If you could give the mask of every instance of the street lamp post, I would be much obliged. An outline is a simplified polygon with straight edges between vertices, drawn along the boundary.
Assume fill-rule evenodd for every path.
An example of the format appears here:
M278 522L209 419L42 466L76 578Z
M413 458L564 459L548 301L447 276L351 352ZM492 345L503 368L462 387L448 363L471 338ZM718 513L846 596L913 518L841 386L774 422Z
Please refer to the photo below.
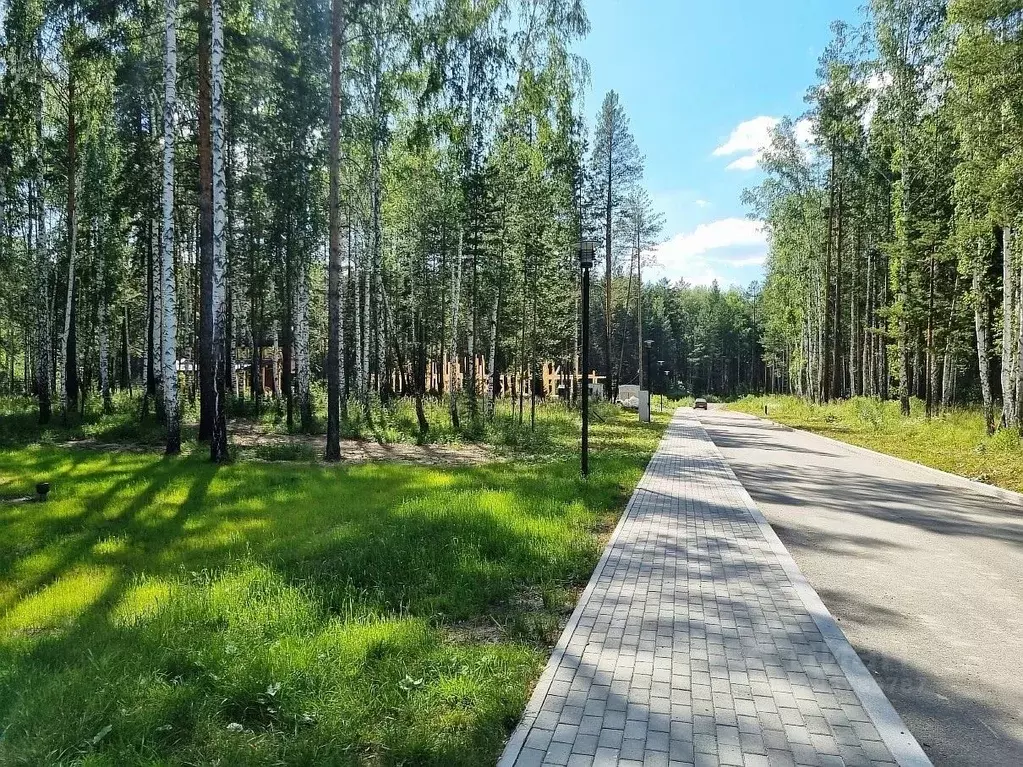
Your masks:
M660 403L660 411L663 412L663 402L664 388L663 379L662 379ZM658 372L662 372L665 360L657 360L658 368Z
M647 393L645 419L641 404L640 409L640 420L646 422L650 422L652 409L652 391L653 389L650 372L650 364L652 353L653 339L646 339L643 343L646 350L645 372L646 390ZM642 390L640 396L642 399Z
M646 349L646 380L648 392L652 390L650 374L650 360L652 347L654 342L651 338L644 341L644 345Z
M599 244L598 240L584 239L578 243L578 259L581 272L581 325L581 348L582 395L581 473L584 478L588 477L589 471L588 459L589 399L589 289L590 269L593 265L595 252Z

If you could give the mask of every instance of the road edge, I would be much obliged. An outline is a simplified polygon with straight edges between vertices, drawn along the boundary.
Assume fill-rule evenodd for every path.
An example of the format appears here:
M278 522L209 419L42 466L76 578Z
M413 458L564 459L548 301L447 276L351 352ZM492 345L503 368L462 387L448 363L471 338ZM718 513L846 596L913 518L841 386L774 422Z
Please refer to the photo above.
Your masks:
M892 460L904 465L936 476L960 487L977 491L982 493L1019 506L1023 509L1023 493L1010 490L904 458L885 453L821 434L814 431L784 424L765 417L722 407L723 412L755 420L781 428L799 432L824 440L830 443L870 457Z
M901 767L932 767L932 763L869 671L820 597L801 571L794 559L734 472L728 460L710 436L700 419L694 418L704 432L707 440L720 457L740 489L739 494L751 515L758 525L793 585L803 604L816 624L829 648L892 755Z

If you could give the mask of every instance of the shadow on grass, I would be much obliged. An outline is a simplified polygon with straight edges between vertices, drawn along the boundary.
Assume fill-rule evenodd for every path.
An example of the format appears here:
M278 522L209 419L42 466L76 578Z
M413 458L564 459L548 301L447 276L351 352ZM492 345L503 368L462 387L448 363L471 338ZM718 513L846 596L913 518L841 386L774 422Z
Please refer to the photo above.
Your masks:
M524 593L584 584L600 552L591 532L616 515L647 461L645 451L616 446L594 457L594 479L581 481L575 456L547 463L442 469L392 464L333 467L241 463L217 468L201 460L39 449L0 453L0 474L25 487L42 475L55 483L50 503L0 507L0 520L12 545L0 558L0 731L11 763L40 764L91 758L90 764L131 764L161 759L174 763L287 764L380 762L466 765L492 761L518 716L546 654L526 636L505 635L491 644L451 644L443 628L455 622L512 614Z

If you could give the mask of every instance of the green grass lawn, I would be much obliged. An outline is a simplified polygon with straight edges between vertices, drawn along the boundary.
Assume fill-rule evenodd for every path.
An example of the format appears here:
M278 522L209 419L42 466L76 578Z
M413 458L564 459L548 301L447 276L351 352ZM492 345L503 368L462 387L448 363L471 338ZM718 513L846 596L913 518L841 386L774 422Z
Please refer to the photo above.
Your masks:
M579 479L574 417L544 409L540 427L546 434L545 448L512 460L458 468L381 463L344 466L243 461L217 468L197 455L168 460L156 454L63 449L45 445L0 450L0 497L28 495L39 478L53 482L51 499L45 503L0 503L0 764L169 765L402 764L481 765L495 762L577 594L593 570L603 541L640 476L669 417L666 413L649 426L608 408L594 427L591 481Z
M795 397L747 397L727 407L763 417L765 404L770 419L786 425L813 432L1011 490L1023 492L1023 444L1017 431L1003 431L990 438L986 434L982 413L975 409L964 409L927 419L922 402L913 400L911 417L901 417L898 402L882 402L872 399L860 398L823 405L815 405Z

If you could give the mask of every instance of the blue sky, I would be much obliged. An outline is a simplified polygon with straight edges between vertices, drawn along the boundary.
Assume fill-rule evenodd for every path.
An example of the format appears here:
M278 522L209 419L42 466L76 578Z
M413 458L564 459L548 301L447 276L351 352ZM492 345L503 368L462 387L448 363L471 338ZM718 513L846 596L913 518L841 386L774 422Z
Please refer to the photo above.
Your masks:
M757 183L756 154L774 120L785 115L796 117L805 110L804 93L814 80L818 58L828 42L832 20L857 21L862 0L588 0L586 4L592 28L589 37L577 47L591 65L591 87L585 107L591 122L606 91L617 90L629 115L635 140L646 157L645 185L666 217L664 240L656 255L660 267L651 270L650 279L684 277L689 283L706 284L715 278L725 287L733 283L745 286L762 275L762 261L766 251L763 234L740 202L743 189Z

